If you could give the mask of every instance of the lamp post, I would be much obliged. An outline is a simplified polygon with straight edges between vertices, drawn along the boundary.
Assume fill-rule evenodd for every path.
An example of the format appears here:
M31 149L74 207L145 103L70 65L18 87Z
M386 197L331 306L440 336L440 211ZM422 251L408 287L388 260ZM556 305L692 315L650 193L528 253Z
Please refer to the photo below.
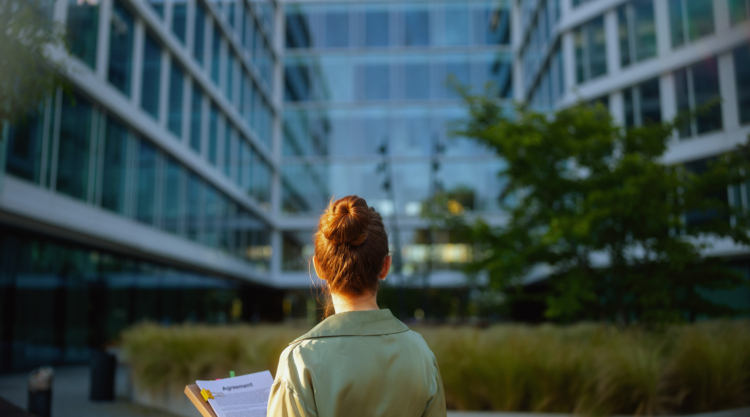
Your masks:
M436 177L440 169L440 158L445 150L445 145L439 139L437 134L433 134L431 139L432 147L430 178L429 182L430 186L429 201L431 211L434 211L435 200L437 193L443 190L443 182ZM428 256L426 270L423 276L423 309L427 318L429 307L429 283L434 266L435 238L435 226L431 224L428 233Z
M395 190L393 184L393 171L388 148L388 139L386 136L378 150L378 152L383 158L382 162L377 166L377 173L383 173L384 177L381 185L382 189L386 192L393 205L393 210L390 217L394 248L393 261L393 266L398 277L398 317L403 320L406 316L404 302L404 285L403 266L400 242L400 238L397 214L397 210L398 206L396 202Z

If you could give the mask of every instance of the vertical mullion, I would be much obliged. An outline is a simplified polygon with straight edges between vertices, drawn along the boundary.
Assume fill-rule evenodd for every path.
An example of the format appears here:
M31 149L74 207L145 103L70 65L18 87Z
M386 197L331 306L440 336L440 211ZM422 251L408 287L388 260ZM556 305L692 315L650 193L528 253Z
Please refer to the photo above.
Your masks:
M687 15L688 11L687 6L687 0L680 0L681 4L682 12L683 10L682 16L681 23L683 27L683 45L687 45L691 40L689 34L688 16Z
M97 44L97 49L95 73L100 80L106 81L107 77L109 61L109 48L111 19L113 11L113 0L102 0L100 4L99 21Z
M162 227L163 188L164 176L163 176L165 161L163 153L157 149L155 165L155 173L154 178L155 182L154 191L155 195L154 200L153 227L161 229Z
M94 204L95 184L94 184L96 177L95 178L96 163L98 134L97 130L99 125L99 105L92 105L91 124L89 127L88 154L89 152L88 169L88 177L86 187L86 202L90 204Z

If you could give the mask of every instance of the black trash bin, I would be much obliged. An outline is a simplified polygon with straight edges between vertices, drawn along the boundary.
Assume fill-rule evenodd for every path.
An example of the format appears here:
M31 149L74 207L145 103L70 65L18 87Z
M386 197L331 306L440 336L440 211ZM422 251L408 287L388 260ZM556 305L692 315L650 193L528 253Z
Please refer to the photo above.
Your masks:
M54 375L53 369L49 367L43 367L35 370L29 375L28 384L28 412L38 417L51 417L52 386Z
M92 355L90 367L90 401L114 401L116 361L116 357L112 354L102 351L95 351Z

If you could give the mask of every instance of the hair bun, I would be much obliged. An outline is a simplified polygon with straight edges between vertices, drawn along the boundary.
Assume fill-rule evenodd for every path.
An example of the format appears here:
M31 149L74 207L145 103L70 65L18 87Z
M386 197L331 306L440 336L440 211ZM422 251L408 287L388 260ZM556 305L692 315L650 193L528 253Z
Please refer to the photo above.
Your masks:
M337 244L349 244L355 246L362 244L367 238L367 232L371 219L370 209L365 200L355 195L342 198L331 204L322 217L320 221L319 229L323 234L327 240Z

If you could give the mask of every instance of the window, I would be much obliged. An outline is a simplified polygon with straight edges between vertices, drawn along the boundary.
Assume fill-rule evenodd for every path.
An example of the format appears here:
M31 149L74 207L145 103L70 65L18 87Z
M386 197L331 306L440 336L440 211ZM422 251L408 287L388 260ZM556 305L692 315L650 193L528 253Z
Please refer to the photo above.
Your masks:
M223 164L222 166L224 174L227 178L232 178L233 155L236 155L237 150L233 149L234 142L233 133L234 129L228 121L226 121L224 131Z
M102 187L101 206L106 209L121 214L125 214L125 201L126 185L129 174L129 166L127 162L128 148L128 131L123 125L110 117L106 119L106 125L104 143L104 156L102 178Z
M242 78L242 96L240 106L240 112L242 116L247 122L248 126L251 124L252 112L253 95L255 90L255 87L248 73L243 71Z
M659 83L659 78L654 78L627 89L624 92L625 121L626 127L642 126L649 123L660 123L662 119L661 116L661 109Z
M184 72L173 59L171 65L170 76L169 107L168 127L170 131L180 138L182 135L183 102L184 82Z
M236 0L226 0L229 2L226 6L227 18L229 24L233 29L235 26L235 15L236 3L235 5Z
M243 28L242 41L243 47L248 48L252 48L253 42L254 29L255 23L252 14L248 11L245 17L246 22Z
M255 156L253 176L253 193L258 201L260 202L262 207L267 209L270 201L270 183L271 171L270 167L256 151Z
M6 172L18 177L40 184L43 139L44 133L44 113L45 107L41 104L37 111L28 114L9 127L8 134L8 145L6 167Z
M445 44L453 46L456 45L467 45L469 42L470 31L469 33L469 16L468 5L465 3L446 3L445 8Z
M371 101L388 100L389 98L390 83L389 64L385 63L371 63L360 66L364 80L363 81L363 95L362 99L366 101Z
M126 95L130 96L132 73L133 57L134 21L132 15L124 9L119 2L114 2L112 13L111 24L108 75L108 81Z
M137 177L136 200L136 207L135 216L136 220L146 224L153 225L155 220L156 173L157 159L157 150L148 140L138 139L137 158Z
M215 104L212 103L210 107L209 120L209 133L208 154L208 158L209 162L215 166L217 164L218 150L218 142L219 136L218 127L219 111Z
M205 50L204 46L205 40L205 34L206 14L204 9L200 2L196 2L195 22L194 30L193 51L193 55L197 62L202 66L204 63Z
M155 119L159 119L159 102L161 69L161 49L159 45L150 34L146 34L144 44L143 73L141 89L141 107Z
M68 0L67 23L67 30L66 32L71 54L79 58L91 68L94 68L96 64L96 57L99 9L97 3L81 2L77 0Z
M191 107L190 134L190 145L193 150L200 154L201 152L202 114L203 98L202 92L196 83L194 81L192 90Z
M696 40L700 38L714 33L713 0L670 0L669 5L671 37L673 49Z
M408 100L425 100L430 98L430 88L429 65L426 58L413 62L405 62L402 67L403 68L404 84L403 88L404 98Z
M240 140L240 154L238 170L238 185L249 194L251 194L252 176L252 161L253 155L252 149L247 141L243 137Z
M164 14L164 0L147 0L147 2L158 15L163 18Z
M61 111L57 167L56 191L84 201L88 201L88 189L89 165L93 112L91 104L76 94L74 100L64 99Z
M188 171L187 182L187 191L186 195L185 220L186 235L188 239L196 241L201 230L203 209L202 204L203 181L194 173Z
M183 233L182 223L185 204L183 200L184 196L185 170L174 158L167 156L165 159L165 165L163 177L163 190L162 197L163 201L162 205L163 219L162 224L165 230L172 233L179 234Z
M636 0L618 8L617 12L618 16L618 28L619 34L621 66L625 67L631 64L656 55L656 36L654 14L654 9L652 0Z
M732 26L737 24L750 19L750 0L728 0L729 4L729 12Z
M348 47L350 38L349 29L349 17L348 8L344 6L327 5L325 15L324 13L325 25L325 47Z
M586 3L592 0L573 0L573 6L575 7Z
M510 44L510 15L509 10L500 8L494 4L492 6L479 3L479 7L475 7L476 3L472 3L472 15L473 43L479 45ZM557 7L557 0L551 0L548 4L553 5L549 7L555 7L555 12L560 11Z
M604 20L602 16L582 25L574 31L577 82L582 83L607 73L606 56L606 49L604 29Z
M750 69L750 43L736 48L733 52L734 63L738 101L738 108L740 120L742 124L750 123Z
M233 102L233 88L234 68L236 59L232 51L228 51L227 57L226 68L225 94L229 102Z
M174 0L172 7L172 31L179 40L184 44L186 39L186 30L187 8L186 0Z
M719 81L717 63L715 58L710 58L686 68L674 72L678 111L682 113L695 112L680 128L680 137L684 138L722 129L722 114L721 107L718 102L720 96Z
M387 9L383 7L368 6L368 10L364 11L365 29L365 41L364 46L369 47L387 47L389 44L389 14Z
M218 26L214 25L213 30L212 38L211 61L211 78L217 86L219 85L221 56L221 34L218 28Z
M401 13L401 18L399 22L399 44L402 46L425 46L429 45L429 14L426 5L407 5Z

